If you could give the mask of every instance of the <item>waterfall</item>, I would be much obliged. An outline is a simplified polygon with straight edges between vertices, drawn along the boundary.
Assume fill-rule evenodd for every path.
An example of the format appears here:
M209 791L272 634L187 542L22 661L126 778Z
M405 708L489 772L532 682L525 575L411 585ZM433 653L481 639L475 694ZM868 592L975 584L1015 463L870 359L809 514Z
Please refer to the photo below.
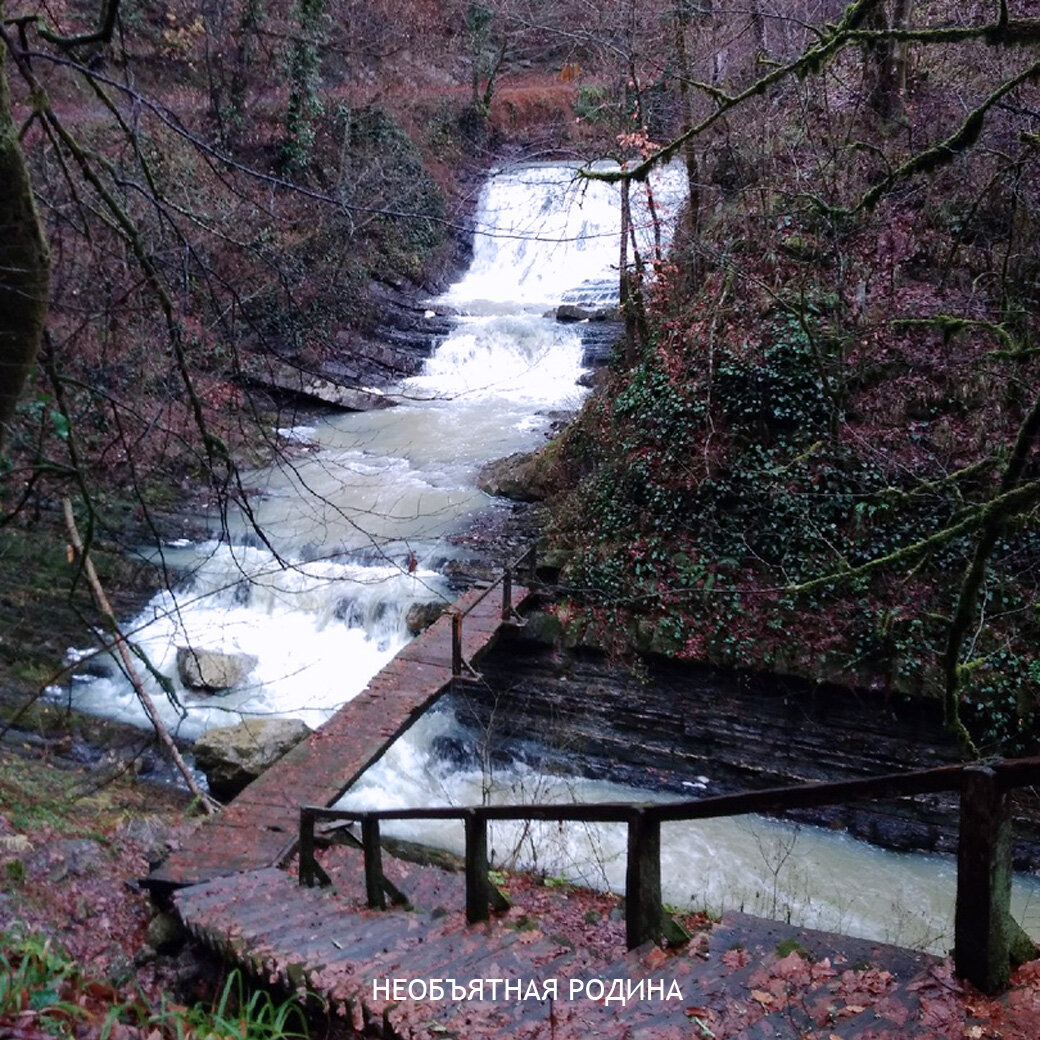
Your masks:
M483 462L541 444L554 411L579 405L582 348L578 332L541 314L565 300L592 306L616 303L619 207L616 187L579 179L569 166L535 166L499 172L488 181L479 201L471 269L443 297L463 315L420 374L389 390L399 403L394 409L332 416L282 433L287 441L307 441L310 452L245 477L257 491L251 510L268 543L261 545L246 518L231 516L225 537L163 548L167 563L186 575L176 590L162 590L124 629L174 688L174 704L151 676L145 677L170 729L187 738L250 715L295 716L315 727L362 690L408 639L404 621L409 605L452 595L441 569L453 552L447 538L486 509L502 508L475 488L475 473ZM666 901L714 909L734 907L886 940L942 948L951 922L953 864L938 857L894 855L827 832L757 820L670 825L662 833ZM463 732L451 712L440 710L423 717L349 792L344 802L354 809L532 799L649 800L658 794L580 777L550 776L518 757L490 771L443 756L444 740L472 747L481 735ZM619 886L624 874L624 835L609 828L522 831L497 825L491 838L498 859L597 885ZM129 686L111 659L55 693L83 710L148 725ZM178 645L242 654L253 663L246 678L225 695L205 696L184 688L176 673ZM669 170L652 186L663 242L682 195L682 174ZM397 834L461 850L461 835L450 829L398 825ZM632 206L642 253L653 255L652 219L645 195L636 191ZM1036 930L1037 888L1017 885L1016 898L1026 925ZM702 789L710 777L690 781Z
M540 165L499 173L486 184L480 199L473 260L467 274L445 294L444 301L472 313L491 312L543 311L561 302L578 302L590 306L616 305L618 281L620 190L616 185L579 177L574 169L558 165ZM648 185L635 187L632 197L632 219L640 251L648 261L653 257L656 234L666 249L678 211L685 199L685 176L677 165L657 173Z
M309 452L245 476L247 485L256 489L250 517L228 516L225 536L196 544L163 547L167 562L186 575L176 589L159 591L125 630L175 691L171 701L154 677L141 670L169 728L189 740L210 728L253 716L291 715L315 727L358 693L409 639L404 619L411 604L452 597L441 569L454 552L447 538L483 511L502 507L475 488L476 472L483 463L542 443L553 411L576 409L581 403L582 345L577 330L541 315L572 293L616 300L618 237L617 188L580 179L569 166L536 166L501 171L489 179L477 204L475 252L470 269L443 299L462 313L456 328L437 348L420 374L389 389L397 408L329 416L308 426L280 431L288 442L308 442ZM63 692L79 709L147 726L147 720L114 660L101 660ZM248 674L226 694L211 697L183 687L176 664L178 646L241 655L251 664ZM678 199L670 173L660 187L661 203ZM262 545L252 523L264 531Z

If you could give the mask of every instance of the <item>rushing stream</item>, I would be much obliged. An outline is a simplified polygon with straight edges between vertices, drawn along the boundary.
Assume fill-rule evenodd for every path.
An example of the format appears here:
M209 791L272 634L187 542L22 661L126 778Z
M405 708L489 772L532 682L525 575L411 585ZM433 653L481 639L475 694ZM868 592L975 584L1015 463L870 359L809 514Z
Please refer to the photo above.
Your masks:
M498 173L488 183L480 201L472 266L442 301L461 312L457 326L427 361L422 373L390 389L396 408L328 416L312 425L280 431L287 441L305 443L310 450L246 478L257 491L252 513L268 544L241 518L231 517L225 534L205 543L165 546L166 561L187 576L177 590L162 590L126 629L175 692L171 700L151 676L144 676L171 730L186 738L249 716L296 716L314 727L357 694L408 640L404 619L411 604L452 596L443 572L454 551L447 537L483 511L502 507L477 490L474 475L483 462L541 444L554 414L581 404L582 345L579 327L541 316L562 301L594 306L616 302L619 204L613 187L578 181L566 166L533 166ZM946 858L889 854L836 834L756 819L666 826L663 833L664 898L672 903L717 909L733 907L907 944L939 948L950 943L954 865ZM343 800L353 808L528 799L645 800L655 794L579 777L549 777L517 760L494 771L451 765L436 754L437 737L471 740L449 711L437 710L416 724ZM597 885L624 885L624 836L620 828L571 826L530 831L497 826L492 837L498 859ZM206 696L184 688L177 674L178 646L242 655L248 675L223 696ZM107 674L79 677L66 695L82 710L147 726L130 686L111 663ZM666 226L681 198L680 177L672 171L655 188L655 208ZM1040 931L1040 889L1024 881L1015 889L1023 924ZM461 833L428 827L394 833L460 849ZM646 207L638 205L645 254L652 249ZM690 778L696 788L711 778Z

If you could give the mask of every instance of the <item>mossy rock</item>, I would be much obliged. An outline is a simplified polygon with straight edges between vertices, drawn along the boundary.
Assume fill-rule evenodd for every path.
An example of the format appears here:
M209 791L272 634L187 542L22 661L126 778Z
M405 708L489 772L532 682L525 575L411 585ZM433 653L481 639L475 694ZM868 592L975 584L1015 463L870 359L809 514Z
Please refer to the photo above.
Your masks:
M564 635L564 627L558 616L542 611L536 611L526 616L523 633L525 638L545 645L554 647L560 644Z

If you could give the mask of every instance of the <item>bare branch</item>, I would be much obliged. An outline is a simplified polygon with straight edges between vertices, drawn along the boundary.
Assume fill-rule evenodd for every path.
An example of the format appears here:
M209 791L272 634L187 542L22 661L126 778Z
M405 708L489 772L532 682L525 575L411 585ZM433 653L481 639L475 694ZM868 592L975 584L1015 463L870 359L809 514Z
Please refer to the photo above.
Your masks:
M42 38L64 50L70 50L83 46L96 43L104 44L110 42L113 36L119 10L119 0L105 0L100 16L98 28L93 32L69 36L65 36L54 32L38 22L38 32Z
M159 715L154 702L144 686L133 660L134 653L120 630L114 612L96 572L91 558L84 545L77 527L70 498L66 497L61 501L67 530L72 546L83 569L96 603L113 635L116 649L120 657L124 671L132 685L139 700L160 741L183 778L192 794L197 798L208 813L215 813L221 807L209 795L202 791Z

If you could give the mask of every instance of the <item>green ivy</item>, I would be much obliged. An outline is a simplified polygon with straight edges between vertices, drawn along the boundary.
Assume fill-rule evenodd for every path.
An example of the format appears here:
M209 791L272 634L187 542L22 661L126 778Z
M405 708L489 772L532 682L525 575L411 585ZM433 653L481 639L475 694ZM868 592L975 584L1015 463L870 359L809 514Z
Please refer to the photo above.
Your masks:
M766 331L767 342L750 357L738 357L726 352L718 366L714 387L727 419L738 427L749 431L760 426L769 431L797 432L809 436L824 429L831 415L832 403L823 384L808 327L792 315L771 324Z

